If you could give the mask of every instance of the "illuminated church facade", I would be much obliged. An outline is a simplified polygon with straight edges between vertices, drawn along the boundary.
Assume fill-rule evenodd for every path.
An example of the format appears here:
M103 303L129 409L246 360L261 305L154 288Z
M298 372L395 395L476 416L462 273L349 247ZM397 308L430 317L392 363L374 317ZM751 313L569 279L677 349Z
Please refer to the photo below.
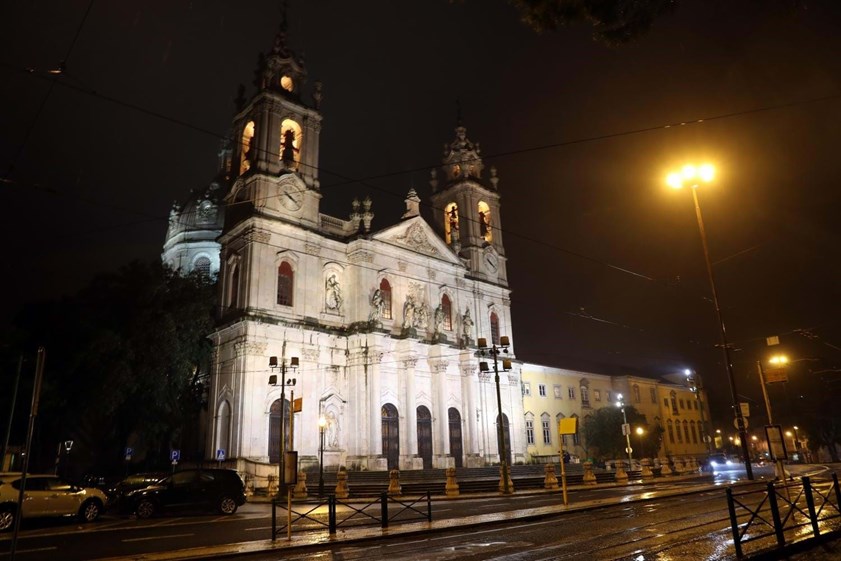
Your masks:
M496 421L500 418L511 461L522 461L525 448L519 366L500 374L501 413L492 376L480 372L480 361L494 361L478 357L477 340L499 344L502 336L513 338L505 255L500 227L499 176L494 168L484 169L479 146L469 140L460 123L439 167L431 173L432 224L420 215L421 200L412 188L405 197L405 212L390 226L374 230L372 200L353 201L347 219L320 213L319 152L321 84L314 83L309 103L304 101L305 65L288 47L282 27L269 54L261 58L256 94L243 103L233 122L234 143L221 152L223 179L174 210L162 258L174 268L217 272L221 310L219 326L211 336L213 348L206 433L208 457L214 459L219 449L242 471L258 478L275 470L280 453L281 424L287 445L297 450L301 469L318 463L321 429L324 433L324 465L373 470L485 466L499 461ZM303 400L289 431L292 395Z

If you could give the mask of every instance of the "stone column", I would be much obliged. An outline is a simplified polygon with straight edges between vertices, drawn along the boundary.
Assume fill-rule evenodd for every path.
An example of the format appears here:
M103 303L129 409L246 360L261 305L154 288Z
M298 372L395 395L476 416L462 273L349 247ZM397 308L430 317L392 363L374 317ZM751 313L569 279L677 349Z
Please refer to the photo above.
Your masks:
M438 422L436 428L433 424L433 432L437 434L437 438L438 442L434 444L434 450L438 450L438 455L440 459L440 463L438 467L446 468L446 458L449 454L449 423L447 401L447 361L436 361L431 364L433 371L433 378L435 386L435 401L434 406Z
M370 360L371 354L367 348L362 358L366 362L362 365L369 384L369 405L368 416L370 424L369 429L369 442L367 454L369 458L375 458L385 454L386 450L382 450L382 423L381 382L379 374L379 364L372 364Z
M406 409L405 413L407 442L407 449L404 453L407 458L412 458L418 454L417 427L417 410L416 397L415 374L415 367L418 360L412 356L407 358L403 362L403 376L405 380L405 404ZM415 466L410 466L411 470Z
M478 453L476 445L476 416L475 395L473 389L473 368L468 365L461 365L461 369L462 416L464 428L463 441L463 450L465 456L471 456ZM469 465L465 457L465 466Z

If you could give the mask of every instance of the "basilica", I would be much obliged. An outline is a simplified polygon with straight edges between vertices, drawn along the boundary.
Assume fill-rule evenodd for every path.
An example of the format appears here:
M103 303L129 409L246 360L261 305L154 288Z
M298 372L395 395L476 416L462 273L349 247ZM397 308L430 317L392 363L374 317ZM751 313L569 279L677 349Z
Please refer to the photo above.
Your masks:
M206 435L208 456L237 460L237 469L258 478L274 470L282 449L297 449L301 469L316 464L323 444L324 465L373 470L435 468L488 465L499 461L498 433L503 435L508 462L522 460L523 414L518 365L504 370L499 359L501 412L492 379L480 369L481 354L479 341L513 359L513 347L499 344L513 338L500 213L499 176L495 168L484 168L480 147L459 123L439 168L431 171L430 221L421 216L422 201L413 189L406 194L403 216L383 217L388 226L374 229L372 200L354 200L347 217L331 216L320 211L319 152L321 84L317 82L308 91L306 66L288 46L283 28L268 55L262 57L256 93L243 103L233 122L234 143L221 149L219 178L205 190L194 192L187 203L173 208L162 259L174 268L218 274L221 311L218 327L211 337L214 349Z

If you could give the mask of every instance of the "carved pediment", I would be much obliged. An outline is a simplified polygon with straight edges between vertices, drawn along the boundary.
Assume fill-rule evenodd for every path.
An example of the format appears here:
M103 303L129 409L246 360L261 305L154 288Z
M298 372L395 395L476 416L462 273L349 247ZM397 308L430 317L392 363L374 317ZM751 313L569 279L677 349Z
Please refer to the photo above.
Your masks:
M429 225L421 217L415 217L375 235L376 239L406 248L416 253L438 258L455 263L460 263L449 247L437 236Z

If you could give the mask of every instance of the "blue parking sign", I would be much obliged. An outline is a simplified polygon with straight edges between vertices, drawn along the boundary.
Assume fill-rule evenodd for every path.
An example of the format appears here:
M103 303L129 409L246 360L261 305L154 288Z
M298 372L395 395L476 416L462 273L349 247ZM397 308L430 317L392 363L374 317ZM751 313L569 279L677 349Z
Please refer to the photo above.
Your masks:
M132 459L133 453L133 448L129 447L125 447L125 458L127 461Z
M216 460L219 461L224 461L226 457L226 453L225 449L217 449L216 454Z
M171 461L174 462L178 462L180 459L180 450L176 449L172 450L171 451Z

